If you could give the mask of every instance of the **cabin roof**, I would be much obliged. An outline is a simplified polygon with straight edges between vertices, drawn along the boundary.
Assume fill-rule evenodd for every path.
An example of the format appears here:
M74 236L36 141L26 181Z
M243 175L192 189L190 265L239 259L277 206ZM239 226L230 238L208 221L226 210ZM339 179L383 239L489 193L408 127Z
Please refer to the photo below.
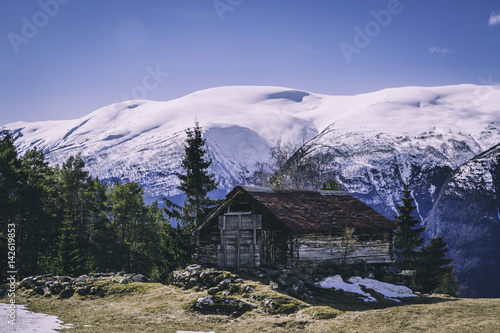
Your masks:
M383 230L392 230L396 228L395 223L344 191L293 190L281 190L259 187L237 186L226 196L226 200L208 216L198 229L200 230L215 217L219 215L238 194L245 193L255 200L255 201L295 234L340 232L347 227L354 227L360 231L372 232Z

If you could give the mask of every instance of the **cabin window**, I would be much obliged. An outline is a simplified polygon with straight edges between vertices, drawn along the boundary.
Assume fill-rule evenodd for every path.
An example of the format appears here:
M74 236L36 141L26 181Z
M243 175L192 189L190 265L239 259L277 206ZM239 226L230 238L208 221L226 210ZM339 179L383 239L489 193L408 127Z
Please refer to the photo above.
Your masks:
M247 212L252 212L252 206L250 202L240 202L236 203L233 203L229 204L228 211L228 213L235 212L244 212L249 213Z

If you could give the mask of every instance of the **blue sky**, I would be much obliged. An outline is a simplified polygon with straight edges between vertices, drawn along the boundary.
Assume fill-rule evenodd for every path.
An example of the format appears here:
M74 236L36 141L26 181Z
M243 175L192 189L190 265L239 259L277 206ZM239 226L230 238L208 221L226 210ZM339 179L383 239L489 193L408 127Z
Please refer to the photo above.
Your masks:
M170 100L201 89L227 85L274 85L333 95L351 95L399 86L431 86L467 83L482 84L500 82L500 5L499 1L431 0L343 0L100 0L1 0L0 5L0 98L2 102L0 125L19 120L29 121L78 118L106 105L134 97L155 100Z

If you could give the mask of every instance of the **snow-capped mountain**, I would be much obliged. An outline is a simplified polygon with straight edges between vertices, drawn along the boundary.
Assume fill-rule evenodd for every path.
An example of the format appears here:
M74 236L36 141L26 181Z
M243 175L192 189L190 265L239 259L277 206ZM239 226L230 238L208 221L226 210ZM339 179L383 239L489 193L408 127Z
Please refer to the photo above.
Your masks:
M279 142L305 146L309 156L324 156L324 172L338 179L348 191L390 218L396 213L395 206L399 204L404 180L408 180L412 186L420 217L424 219L432 209L448 176L457 168L500 142L500 88L492 86L459 85L429 88L419 87L396 88L352 96L332 96L278 87L223 87L203 90L172 101L156 102L143 100L118 103L100 109L80 119L26 123L18 122L0 127L0 131L8 131L16 137L15 143L21 153L35 146L43 148L51 164L61 164L71 155L81 153L91 174L103 180L135 181L144 187L147 201L179 195L175 173L180 168L186 129L193 126L196 119L204 129L208 152L213 161L212 170L220 181L221 194L229 191L234 185L247 183L258 162L268 162L270 148Z
M200 91L172 101L158 102L141 100L118 103L100 109L80 119L26 123L18 122L6 125L0 128L17 134L16 144L21 153L34 146L43 148L52 164L61 164L71 155L81 153L91 174L103 180L119 179L138 182L143 185L148 198L159 198L162 194L173 196L179 193L175 188L177 180L173 173L178 170L183 152L184 130L198 121L204 129L209 153L214 162L213 170L221 181L221 190L228 191L236 184L243 182L253 170L256 162L266 162L269 157L269 147L280 141L298 144L310 140L316 152L328 149L344 157L336 159L335 166L341 170L341 179L350 190L361 195L370 193L375 186L382 197L398 198L399 193L391 193L391 188L386 189L389 194L384 194L384 183L375 183L380 177L370 170L375 169L395 175L386 165L376 165L382 158L395 160L399 168L393 171L403 179L408 178L414 170L414 160L426 168L437 165L453 169L500 141L500 90L494 89L479 93L483 87L470 85L432 88L406 87L353 96L330 96L276 87L222 87ZM371 197L373 204L387 205L386 215L392 211L392 199L378 199Z

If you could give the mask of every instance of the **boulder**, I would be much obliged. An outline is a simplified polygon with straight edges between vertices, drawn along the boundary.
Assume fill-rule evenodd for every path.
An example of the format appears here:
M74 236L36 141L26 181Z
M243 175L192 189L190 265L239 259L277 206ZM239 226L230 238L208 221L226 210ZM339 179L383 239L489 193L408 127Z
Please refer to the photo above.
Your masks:
M121 279L119 282L119 284L128 284L129 283L127 279Z
M141 274L138 274L136 275L131 278L133 282L147 282L149 281L145 276Z
M33 289L34 292L39 295L44 295L45 292L44 291L43 287L39 286L35 286Z
M69 298L74 295L75 290L71 287L68 286L59 293L59 297L63 299L65 298Z
M56 281L57 282L53 282L49 287L50 293L54 295L58 295L61 292L62 288L61 284L60 283Z
M209 289L208 289L207 293L210 295L214 295L218 293L221 290L217 287L213 287Z
M68 276L60 276L58 279L59 282L62 283L73 283L73 278L72 278Z
M90 292L90 287L88 286L84 287L79 287L77 290L78 295L83 296L85 296L89 294Z

